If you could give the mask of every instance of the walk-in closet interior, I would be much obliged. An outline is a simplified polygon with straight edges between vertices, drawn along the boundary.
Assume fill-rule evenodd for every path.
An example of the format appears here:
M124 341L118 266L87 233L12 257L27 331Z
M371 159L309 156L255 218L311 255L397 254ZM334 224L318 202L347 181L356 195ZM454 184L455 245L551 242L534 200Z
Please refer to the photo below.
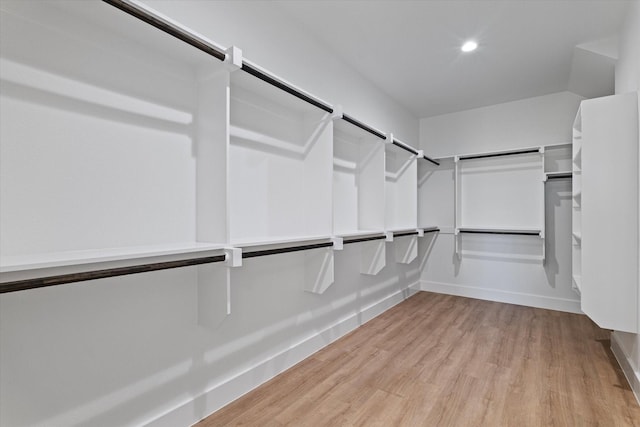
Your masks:
M560 313L556 334L537 331L550 342L585 321L610 338L600 351L619 381L620 397L628 403L640 395L639 168L640 2L632 0L531 2L527 1L424 1L0 0L0 426L187 426L195 424L315 354L375 319L395 319L397 307L427 305L444 318L470 299ZM316 425L325 409L319 404L310 420L253 419L254 425ZM346 418L351 425L429 425L386 418ZM417 337L413 325L429 325L422 310L393 334ZM444 330L420 328L419 340L444 336ZM624 419L632 421L640 408L631 408ZM357 412L357 399L344 407ZM457 360L453 346L447 360Z

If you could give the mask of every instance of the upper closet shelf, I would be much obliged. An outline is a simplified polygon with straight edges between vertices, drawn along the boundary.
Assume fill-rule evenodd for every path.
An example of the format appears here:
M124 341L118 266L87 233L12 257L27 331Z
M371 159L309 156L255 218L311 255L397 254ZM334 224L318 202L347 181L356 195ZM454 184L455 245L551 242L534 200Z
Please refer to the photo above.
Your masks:
M420 151L361 122L348 115L342 113L341 108L336 109L330 104L320 99L265 70L256 64L242 58L241 52L233 48L229 49L234 53L238 53L238 60L230 57L228 51L218 46L200 35L156 12L151 9L126 0L104 0L105 2L158 29L178 40L184 42L209 55L238 67L243 71L265 82L270 85L326 112L333 113L339 117L382 139L390 139L390 143L414 154L438 166L439 162L425 155Z
M77 251L69 251L26 255L4 256L0 257L0 273L4 273L49 268L76 266L91 264L121 261L140 261L148 258L161 257L184 258L184 256L206 256L215 253L221 253L225 245L201 243L184 243L182 244L160 245L120 248L113 248Z
M311 235L307 236L299 236L283 237L259 239L238 239L232 242L230 246L243 249L243 251L255 248L265 249L266 248L275 248L287 246L294 246L298 244L309 244L330 241L332 237L327 235Z
M85 251L77 251L35 255L2 257L0 293L11 292L112 277L221 262L226 261L226 254L220 245L214 245L194 243L190 244L167 246L156 246Z
M361 231L363 232L350 233L342 235L336 236L342 239L344 244L356 243L377 240L385 240L387 237L386 233L382 231Z

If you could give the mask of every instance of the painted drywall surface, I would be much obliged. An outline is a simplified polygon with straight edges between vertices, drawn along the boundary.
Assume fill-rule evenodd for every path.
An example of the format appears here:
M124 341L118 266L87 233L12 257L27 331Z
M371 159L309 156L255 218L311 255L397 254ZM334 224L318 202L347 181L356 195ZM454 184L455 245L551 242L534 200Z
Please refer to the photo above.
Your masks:
M542 246L539 238L513 236L465 235L462 244L463 254L461 259L457 259L454 248L454 197L453 160L447 160L430 175L424 169L419 172L419 225L439 225L443 230L428 249L426 241L421 242L421 250L430 252L425 260L421 277L423 289L439 291L529 305L572 311L579 311L579 298L571 289L571 186L568 180L551 181L545 185L546 258L544 265L540 259ZM438 154L464 154L566 142L570 140L571 126L581 98L573 94L565 92L508 103L420 120L422 148Z
M454 113L420 119L420 136L421 146L430 156L441 157L454 155L561 143L571 141L571 128L581 97L569 92L558 93Z
M615 86L616 94L637 91L640 89L640 2L631 2L629 10L626 17L625 22L620 34L619 59L616 65ZM640 382L640 334L631 334L620 332L614 332L615 337L620 344L627 360L635 372L638 379Z
M224 47L234 45L241 48L245 57L288 81L333 105L341 105L346 113L386 133L393 133L398 138L415 147L418 143L418 119L385 95L352 68L335 56L331 50L304 31L303 27L290 19L284 11L269 2L253 1L144 0L145 4L198 32Z
M372 306L379 312L388 306L382 302L407 294L407 287L419 281L418 261L407 266L395 263L393 243L387 243L387 266L376 276L360 275L360 249L356 243L335 254L335 283L321 296L304 292L304 254L281 255L248 260L242 268L231 271L231 316L221 316L219 325L207 328L198 325L198 275L196 269L172 270L2 295L0 301L0 425L17 426L40 425L143 425L197 401L188 412L182 411L171 425L187 425L207 415L221 403L236 396L231 393L203 403L196 399L248 371L263 379L276 374L305 356L297 344L320 336L326 345L366 319L361 313ZM153 2L164 13L224 45L238 44L250 59L332 103L342 103L350 114L385 131L391 131L409 143L417 144L418 121L357 75L274 9L260 3L215 2ZM283 354L276 363L264 368L261 363ZM344 319L351 319L347 328L332 328ZM257 386L258 380L246 384Z

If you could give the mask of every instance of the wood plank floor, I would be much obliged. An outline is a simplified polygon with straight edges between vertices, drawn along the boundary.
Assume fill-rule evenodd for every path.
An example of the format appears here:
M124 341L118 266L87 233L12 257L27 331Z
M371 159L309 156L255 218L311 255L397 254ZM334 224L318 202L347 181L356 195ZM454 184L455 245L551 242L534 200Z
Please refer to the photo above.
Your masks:
M640 409L610 350L609 332L599 328L585 316L424 292L420 292L197 424L198 427L223 426L587 426L640 426Z

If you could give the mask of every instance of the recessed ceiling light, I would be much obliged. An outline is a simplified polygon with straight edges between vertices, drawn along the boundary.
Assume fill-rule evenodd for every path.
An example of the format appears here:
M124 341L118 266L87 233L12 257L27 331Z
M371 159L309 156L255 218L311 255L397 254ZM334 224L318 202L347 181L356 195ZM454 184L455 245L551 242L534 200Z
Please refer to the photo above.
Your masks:
M462 45L461 50L463 52L470 52L475 50L478 46L478 45L475 41L471 40L470 40L468 41L467 41Z

